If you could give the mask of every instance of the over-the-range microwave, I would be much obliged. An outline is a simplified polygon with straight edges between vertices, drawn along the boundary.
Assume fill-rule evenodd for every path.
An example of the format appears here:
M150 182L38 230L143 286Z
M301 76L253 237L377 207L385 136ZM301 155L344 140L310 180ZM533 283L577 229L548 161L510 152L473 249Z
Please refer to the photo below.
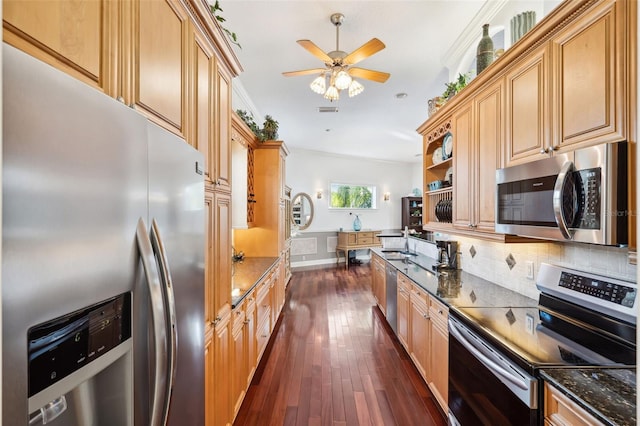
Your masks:
M628 244L628 224L631 213L628 207L628 194L627 141L597 145L560 154L554 153L553 157L496 170L496 232L551 240L580 242L605 245L624 246Z

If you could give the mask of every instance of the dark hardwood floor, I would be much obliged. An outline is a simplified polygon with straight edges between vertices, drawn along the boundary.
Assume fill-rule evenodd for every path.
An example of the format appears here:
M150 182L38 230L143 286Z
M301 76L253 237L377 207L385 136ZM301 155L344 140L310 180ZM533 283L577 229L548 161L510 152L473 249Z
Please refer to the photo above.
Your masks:
M361 264L348 269L332 267L294 272L289 285L284 310L233 425L445 425L446 421L433 396L376 306L371 291L371 273L369 264Z

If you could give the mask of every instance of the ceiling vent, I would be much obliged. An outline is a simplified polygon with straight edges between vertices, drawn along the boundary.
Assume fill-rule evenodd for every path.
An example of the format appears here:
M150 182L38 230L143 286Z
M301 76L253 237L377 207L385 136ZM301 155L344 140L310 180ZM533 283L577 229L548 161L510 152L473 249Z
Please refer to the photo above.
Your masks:
M337 113L338 111L338 107L328 107L324 106L326 107L318 107L317 109L319 113Z

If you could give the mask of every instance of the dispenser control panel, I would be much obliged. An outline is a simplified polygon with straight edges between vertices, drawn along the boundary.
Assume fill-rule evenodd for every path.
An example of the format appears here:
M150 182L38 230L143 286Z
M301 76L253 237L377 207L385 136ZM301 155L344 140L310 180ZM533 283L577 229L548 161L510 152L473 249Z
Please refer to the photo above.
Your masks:
M35 326L28 330L28 354L29 398L101 356L131 337L131 293L125 293L108 300Z

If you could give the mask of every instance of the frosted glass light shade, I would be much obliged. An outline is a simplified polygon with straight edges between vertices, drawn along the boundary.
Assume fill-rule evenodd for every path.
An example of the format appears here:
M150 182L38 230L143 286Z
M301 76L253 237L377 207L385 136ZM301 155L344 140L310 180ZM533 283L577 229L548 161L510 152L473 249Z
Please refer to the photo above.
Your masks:
M352 81L351 77L345 70L338 72L335 78L335 86L338 90L342 90L347 89Z
M312 91L321 95L325 93L326 88L326 84L324 75L320 75L311 82L310 87Z
M348 91L349 97L353 97L359 94L364 90L364 86L355 80L352 80L351 84L349 85L349 89Z
M339 93L336 87L332 85L326 91L324 95L324 98L329 100L331 101L335 101L339 99Z

